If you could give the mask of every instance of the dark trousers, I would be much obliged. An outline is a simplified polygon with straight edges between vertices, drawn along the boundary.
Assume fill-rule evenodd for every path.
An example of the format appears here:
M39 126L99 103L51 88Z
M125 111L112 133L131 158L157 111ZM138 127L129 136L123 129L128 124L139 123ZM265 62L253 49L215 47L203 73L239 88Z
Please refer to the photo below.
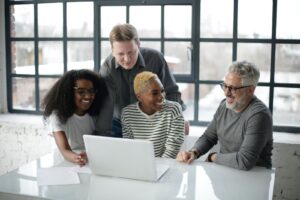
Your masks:
M116 118L113 118L112 123L112 127L113 137L123 138L122 137L122 129L121 120Z

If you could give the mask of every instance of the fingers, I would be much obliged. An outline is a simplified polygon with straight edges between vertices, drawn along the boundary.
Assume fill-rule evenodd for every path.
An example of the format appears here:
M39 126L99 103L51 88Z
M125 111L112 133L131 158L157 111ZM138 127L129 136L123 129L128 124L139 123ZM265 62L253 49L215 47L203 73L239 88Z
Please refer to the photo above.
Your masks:
M182 162L190 164L195 158L193 153L189 152L179 152L176 158L176 159L178 162Z
M191 164L193 160L195 160L196 159L193 153L190 153L190 156L188 160L187 161L188 164Z
M87 156L85 152L81 152L76 156L75 161L75 162L81 166L83 166L87 163L88 159L87 161Z

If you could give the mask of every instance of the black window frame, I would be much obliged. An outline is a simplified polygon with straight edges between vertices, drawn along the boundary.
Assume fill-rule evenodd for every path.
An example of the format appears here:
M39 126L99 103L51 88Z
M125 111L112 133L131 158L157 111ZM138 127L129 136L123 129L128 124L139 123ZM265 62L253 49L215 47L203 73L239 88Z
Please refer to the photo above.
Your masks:
M126 21L129 22L129 7L138 5L147 6L156 5L161 6L162 10L161 17L161 36L159 39L155 38L139 38L143 41L159 41L161 44L161 50L164 54L164 41L190 41L193 45L191 57L191 70L190 74L176 74L174 75L178 83L194 84L194 120L189 121L191 125L200 126L206 126L210 122L204 121L199 121L199 106L198 104L200 97L199 87L204 84L213 85L220 83L223 80L200 80L199 73L200 66L199 59L200 55L199 44L209 42L222 42L232 44L232 61L236 60L237 56L237 47L239 43L266 43L271 45L271 55L270 78L270 82L261 82L257 85L268 87L269 91L269 109L273 112L274 88L300 88L300 84L294 83L277 83L274 81L275 73L275 57L277 44L300 44L300 39L276 39L276 32L277 6L277 0L273 0L272 11L272 35L270 39L250 39L238 38L238 0L233 0L233 38L202 38L200 34L200 12L201 0L147 0L143 1L137 0L84 0L27 0L21 1L5 0L5 16L6 38L6 62L7 68L6 72L7 78L7 96L8 112L16 113L41 114L40 106L39 85L39 78L57 78L61 76L57 75L42 75L38 74L38 43L41 41L63 41L63 56L64 72L67 72L67 41L93 41L94 45L94 71L100 71L101 51L100 45L101 41L108 41L108 38L100 36L100 26L101 6L126 6L127 12ZM94 2L94 33L93 37L67 37L66 22L66 7L69 2ZM164 5L192 5L192 33L191 38L164 38ZM60 1L63 5L63 38L38 38L38 23L37 8L38 4L47 3L56 3ZM34 4L34 38L13 38L10 34L10 5ZM11 71L12 64L11 51L11 41L33 41L35 58L34 62L35 68L35 74L31 75L19 74L13 74ZM35 97L36 107L34 111L17 109L13 109L12 100L12 79L16 77L25 78L35 78ZM285 126L273 125L274 131L284 132L300 133L300 126Z

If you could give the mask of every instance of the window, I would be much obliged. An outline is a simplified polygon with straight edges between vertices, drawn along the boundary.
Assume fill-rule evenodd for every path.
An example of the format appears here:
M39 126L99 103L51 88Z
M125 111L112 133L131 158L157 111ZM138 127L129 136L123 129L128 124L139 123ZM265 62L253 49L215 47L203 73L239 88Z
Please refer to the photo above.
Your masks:
M299 23L300 14L297 9L300 5L299 0L288 0L289 4L282 0L267 0L263 1L255 0L180 0L168 1L148 0L147 4L143 1L104 1L99 0L71 1L58 0L54 2L42 0L29 1L13 0L7 0L6 9L6 20L9 25L6 37L8 42L7 49L8 85L9 112L41 113L40 104L43 97L59 76L71 69L87 68L98 71L103 61L111 52L108 36L111 29L115 24L128 22L134 25L138 30L142 46L157 49L165 55L166 60L178 83L182 96L187 108L184 112L185 118L189 120L192 125L206 125L212 118L220 101L224 96L218 85L223 79L227 67L235 60L248 60L255 63L261 71L260 83L256 90L256 94L270 109L273 113L275 131L300 131L300 39Z

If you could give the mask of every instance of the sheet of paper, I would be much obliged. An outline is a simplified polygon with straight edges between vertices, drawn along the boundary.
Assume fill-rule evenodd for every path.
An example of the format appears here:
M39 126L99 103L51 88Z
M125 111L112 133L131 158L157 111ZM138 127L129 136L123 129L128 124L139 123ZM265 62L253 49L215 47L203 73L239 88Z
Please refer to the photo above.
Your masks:
M50 168L39 168L37 171L37 178L38 184L39 186L44 185L57 185L76 184L80 184L80 182L78 174L72 169L74 167L54 167Z
M77 166L74 167L73 170L78 173L84 173L91 174L92 173L90 167L87 165L81 167L77 165Z

